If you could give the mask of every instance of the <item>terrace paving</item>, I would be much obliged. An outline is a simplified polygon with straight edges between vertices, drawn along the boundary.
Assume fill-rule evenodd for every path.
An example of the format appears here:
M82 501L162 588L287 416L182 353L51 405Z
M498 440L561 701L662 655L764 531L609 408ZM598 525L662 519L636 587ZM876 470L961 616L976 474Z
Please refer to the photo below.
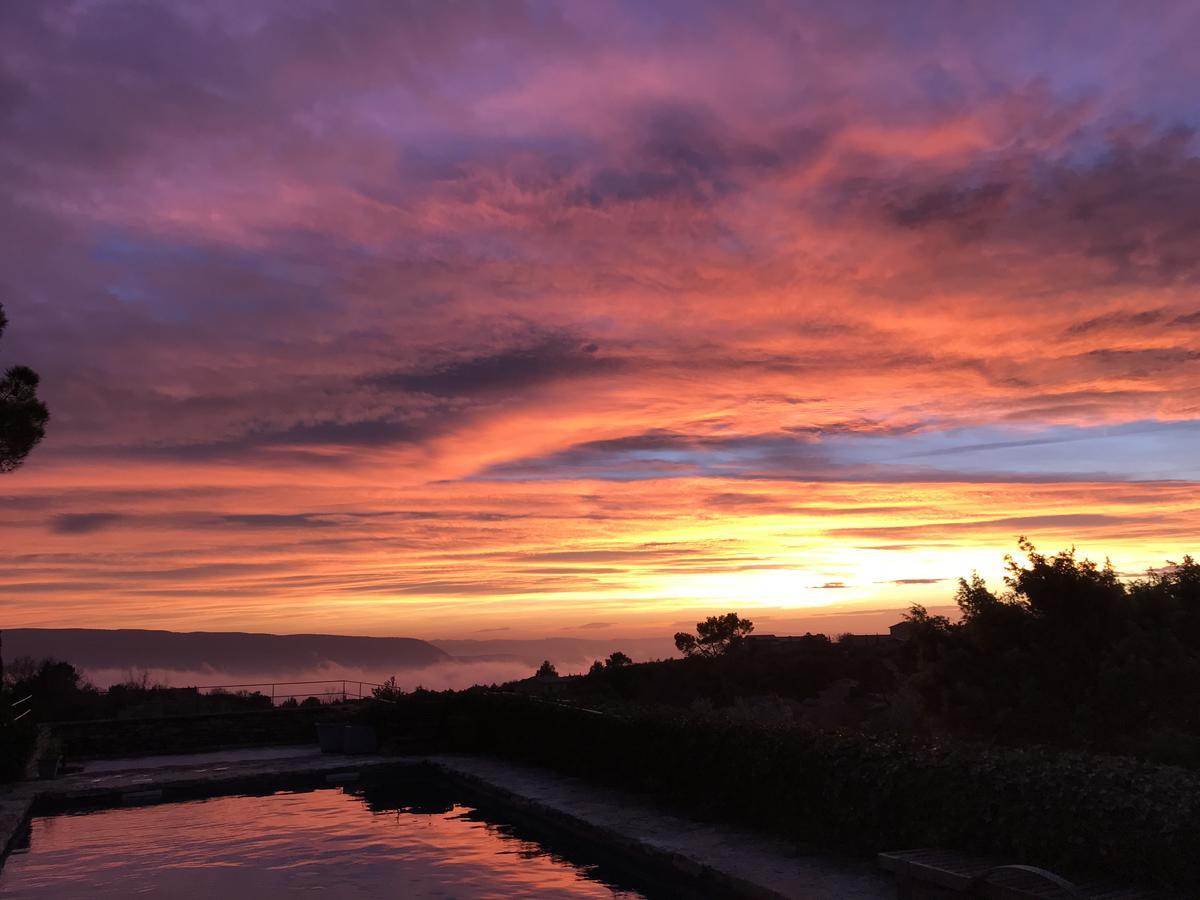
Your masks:
M83 771L53 780L23 782L0 794L0 841L8 847L37 799L62 802L108 800L130 802L152 801L160 790L234 788L277 777L325 775L331 783L351 779L358 773L390 767L430 765L530 817L576 837L601 844L635 860L701 877L719 897L800 898L807 900L881 900L895 896L894 881L868 863L800 853L787 843L726 827L696 822L667 814L638 798L546 771L481 757L450 755L404 756L378 754L366 756L322 755L315 746L264 748L89 762Z
M716 895L762 898L804 898L808 900L871 900L896 897L895 881L866 862L802 854L789 844L724 826L701 823L661 812L638 797L552 773L489 758L460 756L430 756L425 759L479 790L496 795L506 803L588 839L649 862L668 865L688 875L699 876L716 889Z

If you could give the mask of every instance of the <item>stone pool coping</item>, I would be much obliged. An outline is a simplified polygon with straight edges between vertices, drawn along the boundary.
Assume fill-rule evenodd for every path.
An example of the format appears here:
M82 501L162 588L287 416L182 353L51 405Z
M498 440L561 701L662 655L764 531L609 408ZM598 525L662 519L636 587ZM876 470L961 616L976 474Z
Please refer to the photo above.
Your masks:
M753 898L804 898L808 900L878 900L896 897L895 881L868 863L857 860L800 854L785 842L723 826L702 823L661 812L637 797L543 770L483 757L435 755L423 758L484 795L494 796L506 805L585 840L662 869L672 869L709 885L721 896Z
M221 792L260 787L281 779L322 778L331 785L349 783L373 772L429 766L532 820L659 870L673 870L710 886L722 896L774 900L803 897L807 900L882 900L896 896L893 880L866 862L800 854L784 842L717 825L704 824L661 812L638 798L542 770L488 758L457 755L322 755L313 748L290 747L97 762L94 769L52 780L19 783L0 795L0 839L7 854L37 804L50 806L157 802L164 792Z

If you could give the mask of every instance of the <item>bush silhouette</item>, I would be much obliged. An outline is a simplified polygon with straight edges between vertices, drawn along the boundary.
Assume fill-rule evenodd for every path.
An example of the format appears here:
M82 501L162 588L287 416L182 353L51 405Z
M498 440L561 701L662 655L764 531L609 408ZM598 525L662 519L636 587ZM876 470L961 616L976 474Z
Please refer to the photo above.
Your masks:
M1190 556L1126 584L1110 565L1079 558L1072 548L1049 557L1023 538L1018 545L1026 561L1008 557L1004 591L993 593L977 575L961 580L955 598L962 617L957 624L914 607L906 618L917 626L908 653L909 668L930 713L952 729L1011 741L1036 740L1200 762L1200 599L1200 566Z

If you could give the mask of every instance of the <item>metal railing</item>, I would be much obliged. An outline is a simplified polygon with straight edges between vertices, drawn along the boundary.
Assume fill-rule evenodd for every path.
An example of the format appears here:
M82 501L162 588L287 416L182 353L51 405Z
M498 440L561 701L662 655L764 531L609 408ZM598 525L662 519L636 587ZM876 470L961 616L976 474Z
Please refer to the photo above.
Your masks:
M302 701L314 698L322 703L343 702L376 699L374 692L376 688L385 688L383 684L354 679L324 679L301 681L242 683L199 685L148 685L143 689L149 694L161 693L168 695L218 698L224 695L234 698L247 698L260 697L269 700L274 707L290 701ZM101 692L107 694L131 688L127 685L115 685ZM134 690L142 689L135 685Z
M385 687L381 684L364 681L344 679L330 679L326 680L229 684L193 686L181 689L194 690L204 696L242 693L269 696L275 705L290 699L305 699L315 697L325 702L374 699L374 689ZM305 686L306 690L294 691L285 691L281 689ZM319 691L311 690L311 686L321 686L328 689Z
M32 694L11 703L10 708L14 709L24 704L30 704L19 713L12 716L11 722L15 722L29 715L32 711L32 702L33 696Z

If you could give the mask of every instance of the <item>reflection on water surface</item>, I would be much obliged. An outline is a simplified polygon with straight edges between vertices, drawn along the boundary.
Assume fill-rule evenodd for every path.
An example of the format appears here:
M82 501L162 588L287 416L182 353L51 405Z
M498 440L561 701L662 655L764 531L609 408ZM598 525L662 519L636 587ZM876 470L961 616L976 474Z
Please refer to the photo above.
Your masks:
M513 827L485 819L477 810L462 803L448 785L398 785L351 793L329 789L255 797L232 796L150 806L34 818L29 851L10 856L0 876L0 892L10 898L197 898L229 900L299 897L344 898L642 898L646 894L617 883L611 874L572 851L569 859L515 833Z

